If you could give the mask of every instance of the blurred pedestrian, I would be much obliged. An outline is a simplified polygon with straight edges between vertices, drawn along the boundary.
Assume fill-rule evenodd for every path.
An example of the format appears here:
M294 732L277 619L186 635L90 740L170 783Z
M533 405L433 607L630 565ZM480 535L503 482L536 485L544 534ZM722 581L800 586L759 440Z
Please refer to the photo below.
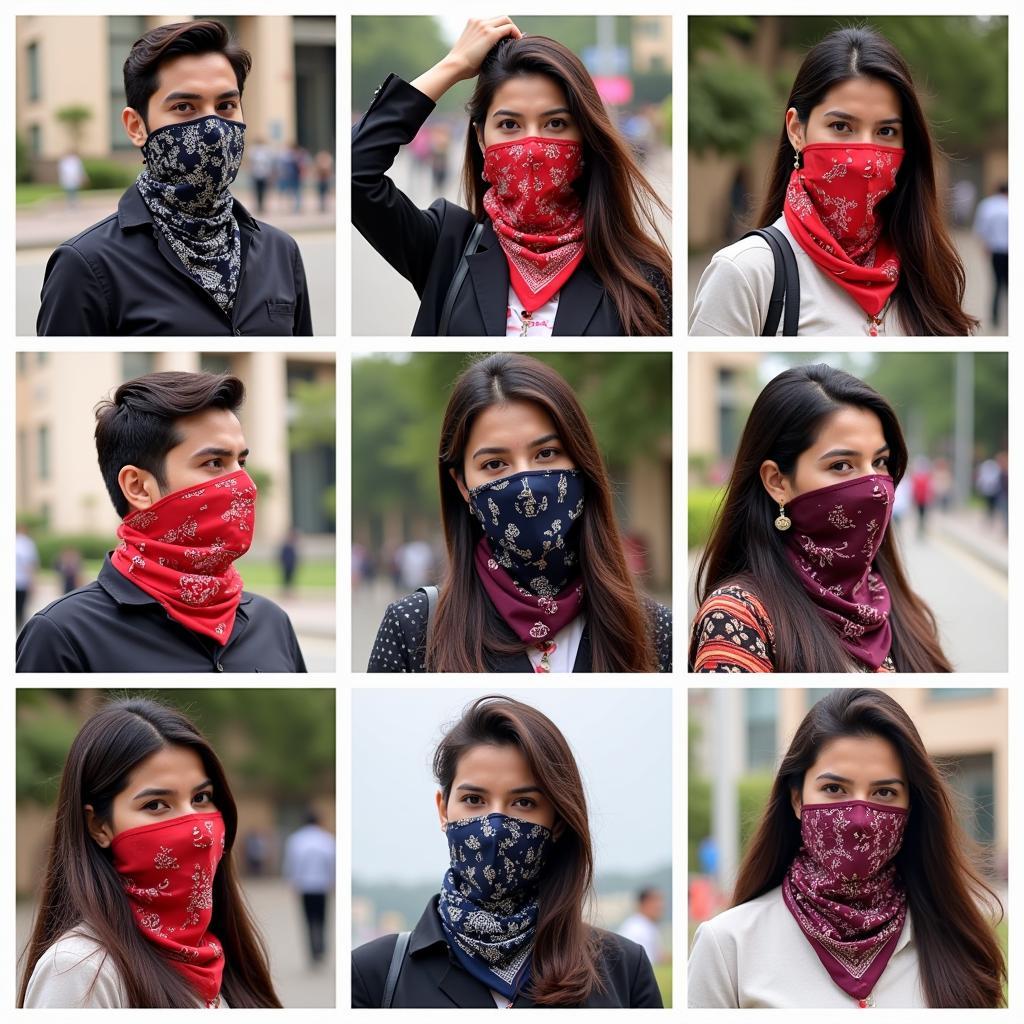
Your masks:
M35 577L39 564L38 550L25 524L19 521L16 525L15 562L16 597L16 629L20 632L24 623L26 609L34 587Z
M449 172L449 166L451 133L447 125L439 124L432 129L429 134L430 146L429 160L431 169L432 190L435 195L443 195L446 191Z
M39 909L25 955L17 1006L31 1008L280 1008L266 955L237 878L234 856L238 811L223 767L205 736L178 710L148 699L112 700L82 725L65 760L38 901Z
M974 230L989 253L993 277L992 322L994 326L1001 324L1001 299L1008 286L1008 251L1009 229L1008 183L1002 182L995 192L980 202L975 215Z
M282 577L282 593L286 595L291 594L300 561L299 548L299 531L292 526L286 535L279 549L279 561Z
M304 171L304 162L305 150L292 140L280 155L278 161L278 186L281 193L286 197L290 196L293 203L293 209L295 213L301 212L302 200L302 179Z
M88 183L88 179L83 162L78 154L73 151L68 151L61 158L58 164L58 179L60 186L64 191L68 208L73 210L77 205L78 191Z
M273 149L268 145L265 138L258 135L253 144L249 147L248 154L249 171L253 182L256 200L257 213L264 213L267 191L272 182L275 163L275 157Z
M925 456L915 459L911 474L911 486L912 496L917 515L917 537L923 540L926 536L926 526L927 514L934 498L934 491L930 461Z
M334 172L334 160L332 154L327 149L321 149L316 153L313 164L316 178L319 212L327 212L327 200L330 193Z
M258 829L252 829L245 834L243 845L246 873L251 877L261 877L265 874L269 857L269 843L266 833Z
M953 186L951 191L952 197L951 205L954 223L959 227L968 227L975 210L978 188L971 179L960 179Z
M953 498L954 481L949 459L942 457L938 457L932 461L932 480L935 502L944 513L950 510Z
M434 559L432 550L428 542L422 539L415 539L400 545L396 553L396 562L398 570L398 578L401 585L410 590L415 590L430 582Z
M978 492L984 501L989 519L993 521L996 517L998 502L1001 490L1002 471L998 462L995 457L989 457L980 464L975 474L975 485Z
M328 893L334 888L336 846L335 837L321 827L318 815L311 811L306 816L305 824L286 839L282 873L300 896L307 932L311 962L315 965L323 960L326 949L326 910Z
M652 965L664 964L667 958L661 933L660 924L664 916L664 894L657 887L649 886L642 888L636 896L636 910L619 925L617 933L639 944L644 950Z
M61 580L62 594L68 594L75 590L81 585L80 576L82 565L82 557L79 551L75 548L67 546L60 551L54 563L54 568Z

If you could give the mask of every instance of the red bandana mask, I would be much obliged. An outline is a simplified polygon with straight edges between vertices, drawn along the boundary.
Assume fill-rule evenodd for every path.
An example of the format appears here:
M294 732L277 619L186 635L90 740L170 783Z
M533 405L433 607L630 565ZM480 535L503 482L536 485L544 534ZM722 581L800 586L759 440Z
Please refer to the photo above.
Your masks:
M823 272L848 292L869 316L877 318L899 281L900 257L883 233L884 225L876 213L877 204L895 189L897 173L905 154L902 148L860 143L841 144L817 143L806 146L801 152L802 167L792 170L783 211L788 229Z
M169 616L189 629L227 645L231 635L244 583L232 563L247 552L253 537L256 485L243 469L200 485L173 492L147 509L128 514L116 532L122 542L110 558L115 568L164 607Z
M786 507L792 525L786 536L786 555L806 592L839 633L843 645L855 658L878 670L891 648L890 595L884 582L873 566L891 517L895 487L890 476L869 475L801 494Z
M207 930L212 917L213 879L225 849L225 828L220 812L192 814L123 831L114 838L111 845L114 866L121 879L138 927L194 988L208 1007L218 999L225 960L220 943Z
M893 861L901 846L907 817L906 809L857 800L802 806L800 828L802 844L782 883L784 901L834 982L864 1006L894 951L905 921L907 901Z
M527 313L536 311L552 298L572 275L584 255L582 203L571 185L581 174L583 166L581 143L559 139L530 137L489 146L485 150L483 177L493 186L484 193L483 202L508 262L512 288Z

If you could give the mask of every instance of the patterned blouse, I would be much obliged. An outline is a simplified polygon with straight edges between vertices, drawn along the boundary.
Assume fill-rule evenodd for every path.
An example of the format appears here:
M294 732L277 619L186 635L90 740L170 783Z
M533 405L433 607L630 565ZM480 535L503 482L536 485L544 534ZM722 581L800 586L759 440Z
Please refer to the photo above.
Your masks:
M752 672L774 672L775 632L771 621L763 605L754 594L737 585L726 585L715 590L704 602L696 617L693 632L696 648L691 671L699 673ZM877 672L896 672L891 656L887 656Z

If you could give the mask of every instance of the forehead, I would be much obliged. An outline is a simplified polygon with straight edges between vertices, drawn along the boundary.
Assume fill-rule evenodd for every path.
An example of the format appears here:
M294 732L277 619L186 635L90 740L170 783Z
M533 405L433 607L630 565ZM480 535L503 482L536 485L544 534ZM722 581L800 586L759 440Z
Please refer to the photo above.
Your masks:
M187 54L175 57L160 65L157 74L157 88L153 99L159 102L170 92L182 92L193 93L203 96L215 96L238 88L237 78L230 62L224 54L218 51L201 54Z
M489 743L476 745L465 752L459 759L456 767L455 786L462 782L468 782L491 789L512 788L534 783L528 762L519 748L511 743L498 745Z
M886 443L880 419L873 411L855 406L843 406L828 416L822 423L811 448L825 450L835 447L874 452Z
M823 112L834 109L853 115L862 120L873 121L902 116L902 107L899 95L890 84L879 79L863 76L858 76L844 81L830 88L815 108L815 112Z
M823 744L818 753L817 759L808 772L808 778L812 779L822 772L830 772L857 781L872 781L884 778L902 777L903 765L899 754L893 743L882 736L872 735L838 737Z
M495 90L488 113L500 109L504 109L525 115L538 114L551 109L568 106L567 98L564 90L557 81L546 75L533 73L513 76L504 82Z
M482 444L489 446L514 447L525 445L538 438L556 432L556 426L551 416L542 406L535 402L516 400L492 405L476 416L470 431L467 447L470 453Z
M179 440L176 448L186 447L190 448L214 446L231 450L241 450L245 448L244 434L237 416L228 409L212 408L174 421L174 429Z
M191 788L206 777L206 771L201 758L197 752L191 748L178 745L167 745L150 755L133 768L129 774L126 788L134 791L140 788L158 788L175 789L183 787Z

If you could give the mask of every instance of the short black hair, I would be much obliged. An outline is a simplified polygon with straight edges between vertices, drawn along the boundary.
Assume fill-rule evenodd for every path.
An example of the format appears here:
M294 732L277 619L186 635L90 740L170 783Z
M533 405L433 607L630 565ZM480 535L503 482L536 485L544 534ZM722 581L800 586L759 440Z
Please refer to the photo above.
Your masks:
M216 20L205 19L158 26L142 36L133 44L123 67L126 104L141 116L148 129L148 102L157 89L159 68L165 63L182 55L197 55L219 51L229 60L235 73L239 95L243 92L246 78L251 69L252 61L250 53L233 42L225 25Z
M655 886L646 886L637 891L636 901L638 905L641 905L647 901L651 896L660 895L660 889Z
M202 372L167 371L148 374L126 382L119 386L111 399L105 399L97 405L95 437L99 466L108 492L117 513L123 518L131 509L120 487L118 476L124 466L133 465L152 473L162 489L166 487L165 464L167 453L181 442L181 434L174 428L177 420L215 407L236 413L245 399L244 383L235 376Z

